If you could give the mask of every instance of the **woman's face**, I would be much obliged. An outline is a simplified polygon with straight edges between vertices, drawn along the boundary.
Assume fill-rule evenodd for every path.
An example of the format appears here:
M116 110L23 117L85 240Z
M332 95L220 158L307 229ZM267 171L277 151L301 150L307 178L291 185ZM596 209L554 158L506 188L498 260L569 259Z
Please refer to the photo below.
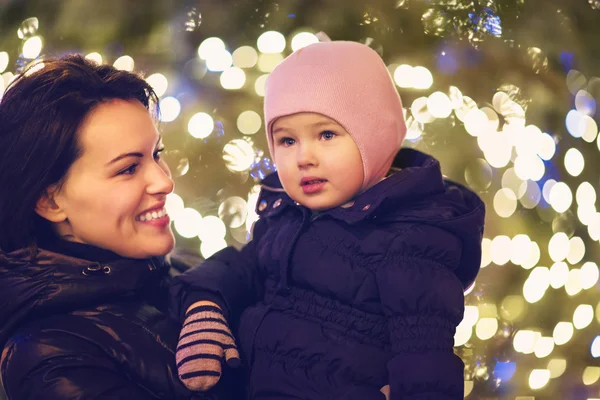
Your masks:
M88 115L78 134L82 155L69 169L64 185L53 195L56 211L52 220L59 235L68 240L89 244L110 250L125 257L136 258L164 255L171 251L175 243L168 216L165 209L166 196L173 191L174 185L168 167L160 157L163 147L160 136L148 110L138 101L113 100L100 105Z

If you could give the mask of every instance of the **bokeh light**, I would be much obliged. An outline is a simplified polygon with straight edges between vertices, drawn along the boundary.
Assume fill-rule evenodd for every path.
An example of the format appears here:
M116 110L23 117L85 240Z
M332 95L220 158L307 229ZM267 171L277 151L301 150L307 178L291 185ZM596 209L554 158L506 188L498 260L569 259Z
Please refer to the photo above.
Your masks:
M206 60L213 55L222 51L226 49L225 44L222 39L215 37L209 37L202 42L198 48L198 55L201 59Z
M311 44L319 42L319 40L316 35L308 32L299 32L292 38L291 43L291 47L293 51L296 51Z
M165 97L161 99L159 103L161 112L160 119L163 122L171 122L175 120L179 116L181 109L181 105L178 99L174 97L168 96L170 97Z
M246 76L244 72L241 68L235 67L231 67L222 72L220 79L221 84L224 89L232 90L239 89L243 87L246 80Z
M244 134L251 135L257 133L260 129L262 125L262 118L258 113L254 111L249 110L243 112L238 116L237 121L237 127L240 132Z
M23 46L22 53L24 57L30 59L34 59L38 57L42 51L43 45L42 39L38 36L34 36L26 40Z
M258 53L253 47L249 46L241 46L232 53L232 62L235 67L242 68L253 68L257 64L258 60Z
M206 66L209 71L217 72L224 71L231 67L233 62L233 58L229 51L223 49L219 49L221 50L216 50L210 53L206 59Z
M185 238L192 238L198 235L198 228L202 221L202 217L198 211L192 208L185 208L179 212L174 220L174 227L176 232L181 236Z
M85 58L94 62L99 65L101 65L103 62L103 58L101 54L97 52L93 52L86 55Z
M119 57L113 64L113 66L117 69L126 71L130 71L130 72L134 70L135 64L134 60L131 56L127 55L126 55Z
M163 74L159 73L155 73L150 75L146 80L154 90L158 97L162 97L167 90L168 86L168 80Z
M286 40L284 36L280 33L276 31L268 31L261 34L258 38L257 43L257 47L260 52L268 54L271 53L279 53L283 52L286 46Z
M190 119L188 123L188 132L194 137L199 139L203 139L209 136L213 132L214 128L214 120L210 115L200 112L193 115Z

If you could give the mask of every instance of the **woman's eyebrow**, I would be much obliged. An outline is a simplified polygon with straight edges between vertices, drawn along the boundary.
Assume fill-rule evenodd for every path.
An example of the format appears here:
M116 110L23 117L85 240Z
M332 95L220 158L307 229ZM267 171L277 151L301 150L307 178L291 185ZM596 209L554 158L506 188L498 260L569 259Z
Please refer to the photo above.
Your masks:
M108 166L124 158L130 157L134 157L143 158L143 154L139 152L128 152L130 153L125 153L120 155L116 157L112 160L105 164ZM160 143L162 139L162 135L159 135L158 139L155 145L155 147Z

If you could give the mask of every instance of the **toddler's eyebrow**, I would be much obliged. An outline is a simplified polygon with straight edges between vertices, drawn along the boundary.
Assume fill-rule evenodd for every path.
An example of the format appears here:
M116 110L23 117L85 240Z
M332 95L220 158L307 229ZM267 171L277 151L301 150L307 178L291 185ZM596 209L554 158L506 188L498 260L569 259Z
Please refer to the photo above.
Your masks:
M330 121L321 121L310 125L313 128L319 128L325 126L337 126L336 122ZM279 127L275 129L274 129L272 134L275 135L280 132L287 131L293 131L293 129L285 128L287 127Z
M288 129L284 127L280 127L273 130L273 136L274 136L279 133L286 131L288 131Z

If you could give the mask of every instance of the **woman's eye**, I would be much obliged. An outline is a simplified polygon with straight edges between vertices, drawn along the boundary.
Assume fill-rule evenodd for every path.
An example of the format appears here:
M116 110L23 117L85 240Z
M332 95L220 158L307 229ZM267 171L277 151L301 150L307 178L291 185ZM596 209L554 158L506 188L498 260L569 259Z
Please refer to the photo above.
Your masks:
M127 168L126 169L119 172L118 175L132 175L136 172L138 165L137 163L136 163Z
M334 132L330 131L325 131L321 133L321 137L326 140L330 140L334 138L336 135Z
M154 155L153 155L155 160L157 160L161 158L159 154L165 150L164 146L163 148L161 148L155 151Z

